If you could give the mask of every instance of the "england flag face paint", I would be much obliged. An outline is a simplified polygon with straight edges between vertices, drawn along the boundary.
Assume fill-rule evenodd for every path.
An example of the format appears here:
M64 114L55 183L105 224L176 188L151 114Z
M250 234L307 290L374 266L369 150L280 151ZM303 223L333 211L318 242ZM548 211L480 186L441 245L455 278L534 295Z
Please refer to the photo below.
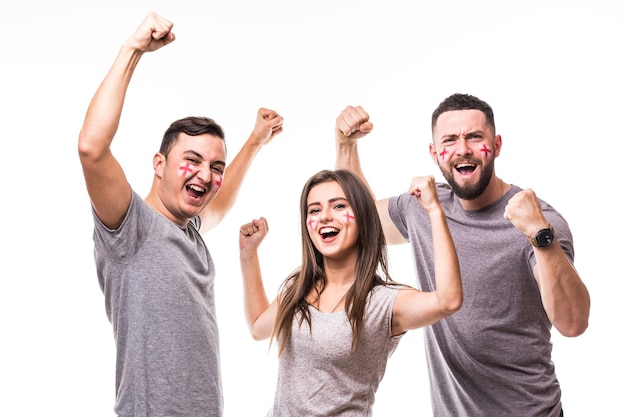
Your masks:
M482 144L480 151L486 158L490 155L492 151L486 144Z
M441 162L445 162L446 160L450 158L450 152L444 147L442 151L439 153L439 157L441 161Z
M216 193L220 188L222 184L223 180L223 177L218 175L213 174L214 176L212 181L213 187L215 190Z
M307 225L309 230L314 230L317 225L318 220L317 217L318 216L309 216L309 218L307 221Z
M179 169L179 175L186 178L190 178L193 175L194 171L194 167L190 164L187 162L185 162L180 164Z

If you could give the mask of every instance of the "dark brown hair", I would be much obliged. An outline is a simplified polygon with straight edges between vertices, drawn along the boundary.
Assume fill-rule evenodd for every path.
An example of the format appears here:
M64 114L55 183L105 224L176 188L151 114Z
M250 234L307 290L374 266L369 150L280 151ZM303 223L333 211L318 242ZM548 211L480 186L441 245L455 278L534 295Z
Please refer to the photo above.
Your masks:
M184 133L190 136L196 136L204 134L210 134L218 137L224 140L225 136L222 128L212 119L205 117L197 117L191 116L173 122L166 131L162 140L159 152L167 158L170 150L178 138L179 133Z
M434 131L435 126L440 115L445 112L459 110L478 110L484 113L487 124L495 135L495 121L493 111L490 105L484 101L472 95L456 93L443 100L434 111L432 115L431 128Z
M301 193L300 204L302 251L302 265L289 275L281 286L277 314L271 340L281 338L279 354L283 352L290 338L293 320L299 320L299 326L305 321L311 326L311 318L307 296L318 287L320 295L326 284L326 277L324 269L323 256L315 247L309 235L306 223L307 215L307 199L312 188L322 183L335 181L341 186L352 209L359 232L357 241L358 255L356 270L356 280L346 294L345 307L353 332L352 349L354 350L358 344L362 331L364 313L370 291L377 285L393 283L388 273L387 252L383 230L374 200L366 185L354 174L347 170L323 170L312 176L306 183Z

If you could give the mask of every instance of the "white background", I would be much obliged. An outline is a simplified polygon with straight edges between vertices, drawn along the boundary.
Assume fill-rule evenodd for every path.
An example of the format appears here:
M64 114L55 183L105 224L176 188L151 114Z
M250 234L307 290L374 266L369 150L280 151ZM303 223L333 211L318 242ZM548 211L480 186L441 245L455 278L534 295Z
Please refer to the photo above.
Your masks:
M619 183L623 183L625 88L624 50L626 6L620 0L496 2L434 1L427 2L373 1L132 1L82 2L33 0L0 4L2 22L0 78L2 157L2 246L0 262L0 340L1 416L111 416L114 399L114 344L93 262L92 219L75 145L87 105L122 44L152 9L174 22L175 43L144 57L133 78L114 149L134 188L145 196L152 179L151 160L170 121L189 115L213 116L225 129L231 159L252 130L258 107L272 108L285 117L284 132L260 152L242 188L237 205L221 225L204 236L217 264L217 306L220 323L226 417L263 416L272 401L276 371L275 352L249 336L243 315L237 243L239 225L261 215L268 217L270 233L262 247L267 288L271 294L300 260L298 200L303 181L322 168L334 168L334 120L346 105L363 105L376 128L360 145L363 168L379 198L405 192L413 175L441 174L428 156L431 112L444 97L456 92L474 94L492 104L504 145L495 170L505 181L533 189L566 217L575 236L577 268L592 294L590 328L579 338L567 339L553 331L554 356L567 416L623 415L623 360L624 224ZM407 334L390 361L374 407L377 416L429 416L430 403L420 330ZM396 280L415 283L408 245L390 248L392 272Z

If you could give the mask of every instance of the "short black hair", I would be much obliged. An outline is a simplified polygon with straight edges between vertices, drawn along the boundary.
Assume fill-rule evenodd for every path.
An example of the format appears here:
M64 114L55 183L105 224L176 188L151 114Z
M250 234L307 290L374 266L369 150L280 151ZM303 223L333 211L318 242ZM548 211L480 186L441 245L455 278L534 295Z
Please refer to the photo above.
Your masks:
M495 121L493 111L490 105L484 101L472 95L456 93L451 95L442 101L434 111L432 115L431 128L434 131L435 126L440 115L445 112L459 110L478 110L484 113L487 123L494 133L495 135Z

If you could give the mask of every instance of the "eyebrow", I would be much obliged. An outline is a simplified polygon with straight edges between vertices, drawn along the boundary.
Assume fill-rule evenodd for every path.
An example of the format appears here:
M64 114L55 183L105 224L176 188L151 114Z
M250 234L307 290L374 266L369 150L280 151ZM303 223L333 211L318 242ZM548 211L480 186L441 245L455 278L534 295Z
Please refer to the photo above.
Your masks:
M455 133L445 134L440 137L440 140L448 138L458 138L462 136L465 137L474 135L478 134L484 137L485 133L484 131L480 129L475 129L477 130L472 130L460 135Z
M331 203L338 201L343 201L348 202L348 199L344 197L335 197L330 199L329 198L328 202ZM319 202L312 202L308 204L307 207L308 208L315 205L321 205L321 203Z
M204 161L206 158L201 154L196 151L192 150L185 150L187 151L183 151L183 156L185 156L189 154L191 154ZM212 165L220 165L225 167L227 162L220 160L212 162Z

